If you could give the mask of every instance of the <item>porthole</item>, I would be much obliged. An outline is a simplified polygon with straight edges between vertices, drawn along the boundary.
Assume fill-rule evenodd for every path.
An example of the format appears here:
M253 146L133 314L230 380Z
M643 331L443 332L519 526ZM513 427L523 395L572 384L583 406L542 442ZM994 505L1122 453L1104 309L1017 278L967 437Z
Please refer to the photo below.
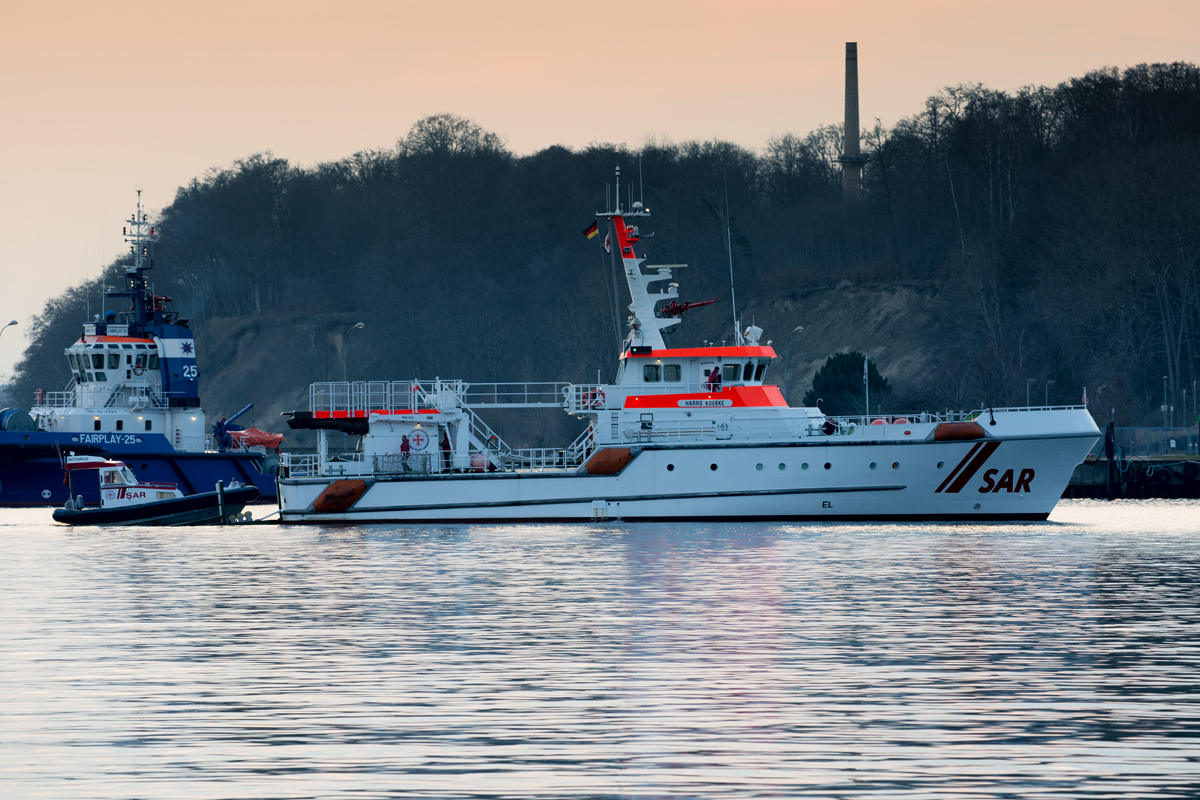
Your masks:
M806 470L809 468L809 464L807 462L803 462L801 466L802 470Z
M761 463L757 463L756 466L756 470L761 471L763 470L763 464Z
M824 469L828 470L831 469L831 465L832 466L830 462L825 462L824 467Z
M898 469L900 465L898 461L896 462L892 462L892 465L891 465L893 469Z
M945 462L943 461L938 461L936 465L938 469L942 469L944 466Z
M786 464L781 462L780 464L779 462L778 469L783 472L786 468ZM806 469L807 465L805 465Z
M674 466L673 464L668 464L667 466L667 470L669 471L673 471L675 467Z
M877 462L872 461L869 465L869 468L873 470L877 468Z
M718 469L717 464L713 463L714 464L710 464L710 470L715 471Z

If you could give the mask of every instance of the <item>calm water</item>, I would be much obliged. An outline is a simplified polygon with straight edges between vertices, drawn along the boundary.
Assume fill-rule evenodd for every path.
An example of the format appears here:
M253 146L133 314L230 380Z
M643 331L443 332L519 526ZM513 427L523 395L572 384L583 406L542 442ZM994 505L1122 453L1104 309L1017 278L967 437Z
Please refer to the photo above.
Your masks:
M48 510L0 510L0 791L5 797L138 798L321 798L508 796L654 797L740 796L1037 798L1200 795L1200 503L1072 501L1061 504L1048 523L1024 525L562 525L72 530L52 524Z

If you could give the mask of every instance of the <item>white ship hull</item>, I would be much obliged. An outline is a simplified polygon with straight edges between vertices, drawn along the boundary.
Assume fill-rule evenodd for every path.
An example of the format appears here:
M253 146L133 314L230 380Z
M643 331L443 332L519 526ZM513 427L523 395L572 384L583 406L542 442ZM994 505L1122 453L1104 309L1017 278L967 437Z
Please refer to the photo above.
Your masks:
M431 475L385 478L292 478L279 480L282 520L292 523L547 521L603 519L648 520L1045 520L1099 434L1083 431L1073 434L990 440L991 449L978 442L857 442L678 447L644 446L618 475L590 475L559 472ZM320 510L323 493L366 488L348 508Z

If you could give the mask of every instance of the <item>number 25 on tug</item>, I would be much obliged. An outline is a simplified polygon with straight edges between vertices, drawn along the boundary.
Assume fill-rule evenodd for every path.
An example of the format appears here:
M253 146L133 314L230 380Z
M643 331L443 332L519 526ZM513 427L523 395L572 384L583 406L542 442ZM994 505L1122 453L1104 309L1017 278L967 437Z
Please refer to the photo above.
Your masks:
M639 250L640 228L650 213L638 203L625 212L618 205L585 232L591 238L607 225L606 247L624 274L631 296L629 327L613 383L585 385L561 383L475 384L443 379L312 384L309 410L291 412L290 427L317 430L317 454L284 454L278 486L283 523L588 520L1041 520L1047 517L1100 432L1085 407L993 408L950 419L928 414L872 418L827 417L819 408L792 408L766 376L776 354L753 325L742 331L735 320L734 345L668 348L662 335L680 322L680 311L697 304L679 304L675 271L685 265L649 266ZM559 448L513 448L504 443L479 416L490 409L558 407L588 424L576 440ZM353 453L330 453L328 435L332 431L361 437Z

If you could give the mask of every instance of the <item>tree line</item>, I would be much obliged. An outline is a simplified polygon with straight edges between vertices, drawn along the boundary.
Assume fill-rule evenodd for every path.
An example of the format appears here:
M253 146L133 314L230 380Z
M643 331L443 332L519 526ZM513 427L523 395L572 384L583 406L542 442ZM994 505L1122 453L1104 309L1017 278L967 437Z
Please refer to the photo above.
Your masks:
M838 163L844 133L838 125L771 138L759 152L724 141L552 146L528 155L513 154L498 135L449 113L421 120L392 147L306 168L262 152L193 179L160 214L154 278L157 293L174 296L200 337L227 318L253 316L287 332L295 383L340 378L343 325L365 320L373 335L355 340L356 377L466 376L478 381L585 380L611 376L627 313L624 284L598 246L579 234L603 206L615 165L622 166L622 205L645 196L655 237L643 240L651 263L687 263L682 299L728 298L727 224L740 296L775 297L819 287L917 281L935 285L939 329L920 345L936 351L949 379L891 373L892 399L913 406L1024 405L1028 380L1053 381L1058 402L1078 402L1076 387L1087 386L1098 421L1114 410L1119 424L1158 424L1164 392L1169 405L1192 407L1200 350L1200 70L1190 63L1099 70L1053 87L1032 86L1008 93L968 83L935 93L918 112L889 128L876 124L863 132L865 163L863 198L845 201ZM77 336L87 288L81 284L50 301L29 327L30 344L10 384L16 398L69 379L61 349ZM728 338L734 321L726 303L690 313L674 336L680 344ZM220 354L200 350L211 381L220 381ZM120 280L118 259L91 289Z

